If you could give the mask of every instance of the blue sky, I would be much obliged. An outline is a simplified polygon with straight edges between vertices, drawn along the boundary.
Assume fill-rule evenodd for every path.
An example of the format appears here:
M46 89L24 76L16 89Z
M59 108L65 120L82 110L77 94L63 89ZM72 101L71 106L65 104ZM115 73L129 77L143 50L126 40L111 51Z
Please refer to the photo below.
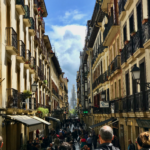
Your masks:
M70 101L72 85L75 84L76 87L76 75L79 68L80 61L79 59L80 51L82 51L84 44L86 32L86 26L87 20L90 20L92 15L95 3L95 0L45 0L46 5L48 13L48 17L44 18L46 26L46 30L45 34L50 36L49 37L52 45L55 50L59 60L61 68L65 73L64 77L67 77L69 80L68 86L69 94L69 99Z

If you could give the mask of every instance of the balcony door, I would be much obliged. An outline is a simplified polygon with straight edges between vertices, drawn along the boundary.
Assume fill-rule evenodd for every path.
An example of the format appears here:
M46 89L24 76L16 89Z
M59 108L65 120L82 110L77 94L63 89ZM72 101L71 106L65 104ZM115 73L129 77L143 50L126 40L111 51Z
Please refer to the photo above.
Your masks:
M129 86L130 88L129 79L129 73L127 73L126 76L126 94L127 96L130 95L130 89Z
M148 19L150 16L150 0L146 0L148 1Z
M137 7L137 19L138 31L142 26L142 21L143 15L141 2L140 2Z

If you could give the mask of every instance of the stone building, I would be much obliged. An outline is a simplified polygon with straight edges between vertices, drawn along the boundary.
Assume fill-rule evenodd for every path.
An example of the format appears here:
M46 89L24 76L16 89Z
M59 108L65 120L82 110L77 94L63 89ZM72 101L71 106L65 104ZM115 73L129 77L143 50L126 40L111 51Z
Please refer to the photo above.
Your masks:
M44 0L2 0L0 3L0 72L0 76L1 80L0 85L0 135L2 135L4 140L4 145L3 150L17 150L24 146L29 139L33 140L35 137L37 129L40 129L40 135L44 136L48 130L48 128L51 128L49 121L53 115L52 111L53 112L58 104L60 105L60 108L64 113L63 102L65 102L68 104L68 98L64 99L63 94L66 90L64 87L61 91L64 91L59 93L60 97L56 95L60 88L60 83L67 85L66 81L63 78L63 74L59 67L59 62L52 50L52 49L49 37L45 33L45 28L44 17L47 17L48 14ZM47 108L49 111L48 117L48 121L45 121L45 118L41 119L37 112L37 107ZM37 86L36 92L32 93L32 88L34 82ZM25 93L27 90L29 94ZM55 96L56 100L53 98Z
M89 113L80 115L89 126L90 128L94 128L97 133L102 125L107 124L112 126L114 133L119 139L122 150L127 149L129 138L134 142L139 133L145 131L149 131L149 92L149 82L150 78L148 72L149 72L148 65L150 60L149 57L149 44L150 34L149 21L148 17L150 13L149 9L150 3L148 0L102 0L97 0L96 2L91 20L87 22L87 32L85 46L83 54L82 64L86 64L88 72L87 76L88 86L88 108L84 107L81 112L87 109ZM135 80L131 72L135 64L139 69L140 73L140 77L138 81ZM77 77L78 93L81 93L80 85L82 84L79 75ZM77 94L79 103L81 103L81 96ZM102 107L101 102L108 104L106 107ZM84 100L85 104L87 100L85 96Z

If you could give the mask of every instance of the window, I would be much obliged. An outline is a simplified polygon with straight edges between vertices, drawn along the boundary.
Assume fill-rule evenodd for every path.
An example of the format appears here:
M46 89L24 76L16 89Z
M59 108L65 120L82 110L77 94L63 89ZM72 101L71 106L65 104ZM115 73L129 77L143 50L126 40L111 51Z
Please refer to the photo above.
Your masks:
M115 99L117 96L117 86L115 81Z
M127 73L126 76L126 95L130 95L130 90L129 77L129 73Z
M121 97L121 78L119 81L119 97Z
M137 7L137 22L138 28L139 30L142 26L142 9L141 2L140 2ZM150 0L148 0L148 1L149 1Z
M123 29L124 43L127 39L127 30L125 25Z
M119 55L119 37L117 40L117 55Z
M129 19L130 32L130 35L134 30L134 20L133 13Z

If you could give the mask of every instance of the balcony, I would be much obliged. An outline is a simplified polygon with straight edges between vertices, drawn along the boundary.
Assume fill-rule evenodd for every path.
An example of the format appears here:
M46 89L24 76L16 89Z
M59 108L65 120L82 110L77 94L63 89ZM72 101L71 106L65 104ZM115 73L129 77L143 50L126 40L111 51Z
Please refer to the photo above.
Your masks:
M120 0L119 3L119 19L121 22L124 18L126 14L126 12L124 8L125 5L127 0Z
M31 74L35 73L36 67L36 59L33 57L31 57L30 68L30 72Z
M38 11L38 20L39 24L42 24L43 18L42 12L40 11Z
M94 63L98 61L100 59L97 57L101 56L98 54L102 54L104 51L106 47L107 49L107 46L103 46L103 44L102 42L99 46L97 51L94 56L92 60L92 65L93 67Z
M106 24L105 25L105 29L103 34L104 40L103 44L104 46L108 46L112 44L111 43L118 32L120 28L119 23L118 25L117 18L119 16L115 16L116 18L113 17L113 13L108 19L108 23Z
M30 27L31 26L30 17L30 10L28 6L29 5L25 5L24 7L25 11L25 15L23 17L23 21L26 27Z
M55 91L53 87L52 92L58 99L59 97L58 92Z
M17 11L19 15L25 15L24 4L24 0L16 0L16 6L15 6Z
M108 4L112 3L111 2L111 0L101 0L102 6L101 4L101 9L105 12L107 13Z
M6 27L6 51L11 55L17 55L18 53L18 47L17 34L13 28L11 27Z
M59 94L59 99L63 101L63 97L60 95Z
M40 53L43 53L44 47L45 49L43 38L41 38L40 41Z
M41 23L42 31L44 34L45 32L45 23L43 19L42 21L42 25Z
M93 110L93 114L110 114L111 113L111 109L109 108L102 108L98 107L100 108L94 107Z
M39 31L37 29L35 32L34 41L35 45L41 45L39 44L40 42L39 35Z
M34 0L34 12L37 16L38 12L38 9L39 5L38 0Z
M26 50L25 53L25 62L24 66L26 69L30 69L31 56L31 52L28 50Z
M31 16L30 18L31 26L29 28L29 32L33 37L35 34L35 26L34 28L35 25L34 20Z
M18 91L12 88L8 89L6 89L7 93L7 103L6 108L18 108Z
M108 81L108 71L105 71L104 75L103 73L103 80L104 82Z
M19 52L16 58L18 62L22 63L25 62L25 43L24 45L23 41L19 40L18 42L19 48L18 47Z

